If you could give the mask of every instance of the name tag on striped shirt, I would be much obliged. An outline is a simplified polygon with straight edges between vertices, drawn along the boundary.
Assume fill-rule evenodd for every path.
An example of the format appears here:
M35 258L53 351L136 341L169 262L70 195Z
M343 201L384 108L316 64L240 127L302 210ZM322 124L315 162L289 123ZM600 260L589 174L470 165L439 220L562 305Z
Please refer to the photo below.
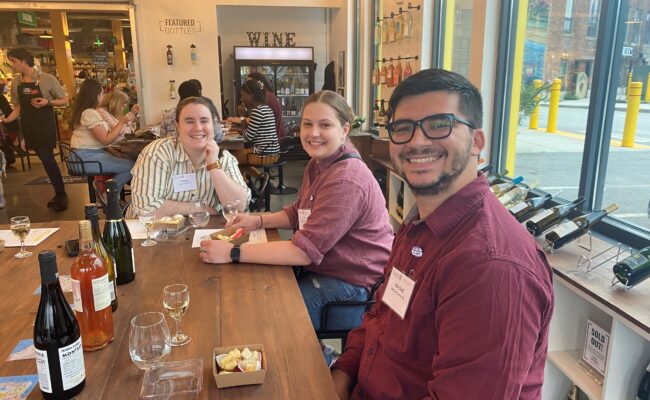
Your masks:
M175 193L179 192L192 191L197 189L197 184L196 175L193 173L186 174L181 174L172 176L173 184L173 189Z

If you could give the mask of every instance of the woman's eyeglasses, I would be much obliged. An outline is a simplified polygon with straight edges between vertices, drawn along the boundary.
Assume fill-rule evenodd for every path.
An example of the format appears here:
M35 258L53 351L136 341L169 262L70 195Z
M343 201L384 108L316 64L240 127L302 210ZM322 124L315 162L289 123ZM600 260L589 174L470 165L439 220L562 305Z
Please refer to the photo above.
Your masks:
M395 144L404 144L409 142L413 137L416 127L419 126L426 137L430 139L437 140L447 138L451 133L455 121L461 123L475 130L475 126L470 122L451 113L434 114L417 121L407 120L399 120L391 122L386 125L390 140Z

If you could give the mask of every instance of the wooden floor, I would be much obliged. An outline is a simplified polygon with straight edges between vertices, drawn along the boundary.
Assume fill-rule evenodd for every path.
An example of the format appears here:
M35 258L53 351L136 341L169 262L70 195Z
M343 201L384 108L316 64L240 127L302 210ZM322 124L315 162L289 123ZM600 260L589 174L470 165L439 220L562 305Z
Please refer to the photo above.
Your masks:
M44 169L37 157L31 157L32 168L23 172L19 160L7 169L7 178L2 178L4 185L4 193L7 203L4 209L0 209L0 223L9 223L10 217L18 215L28 215L32 222L46 222L56 220L78 220L83 218L83 205L89 201L87 184L67 184L66 189L70 202L69 209L58 213L45 204L55 195L51 185L25 185L25 183L37 178L46 176ZM284 167L284 181L286 186L299 187L302 181L302 175L307 161L289 161ZM282 206L296 200L296 194L280 196L271 195L271 210L278 211ZM59 162L63 175L68 174L64 166Z

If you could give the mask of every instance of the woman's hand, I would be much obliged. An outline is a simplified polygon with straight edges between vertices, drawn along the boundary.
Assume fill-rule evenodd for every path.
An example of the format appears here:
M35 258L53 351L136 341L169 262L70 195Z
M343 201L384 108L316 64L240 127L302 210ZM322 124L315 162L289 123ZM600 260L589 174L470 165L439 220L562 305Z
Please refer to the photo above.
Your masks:
M241 124L242 122L241 118L239 117L229 117L226 121L232 124Z
M213 163L218 160L219 154L219 147L214 138L210 138L205 148L206 153L205 158L205 164L209 164Z
M135 115L131 112L128 112L128 113L124 115L120 118L120 122L124 123L125 125L130 123L131 122L135 119Z
M227 224L226 226L229 227L231 226L235 228L244 228L246 232L257 229L261 229L262 225L261 215L252 215L238 214L232 222Z
M229 242L224 240L202 240L200 244L199 254L201 259L204 263L209 263L218 264L229 263L232 261L230 257L230 252L234 245Z
M141 110L141 108L139 104L134 104L131 109L131 113L135 114L134 115L139 113Z

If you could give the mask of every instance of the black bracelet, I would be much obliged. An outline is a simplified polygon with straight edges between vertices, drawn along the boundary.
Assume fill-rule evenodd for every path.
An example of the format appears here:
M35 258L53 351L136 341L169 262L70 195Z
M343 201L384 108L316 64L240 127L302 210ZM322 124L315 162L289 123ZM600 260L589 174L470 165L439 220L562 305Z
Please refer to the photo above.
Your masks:
M260 219L260 228L258 229L262 229L263 227L263 220L262 215L259 215Z

